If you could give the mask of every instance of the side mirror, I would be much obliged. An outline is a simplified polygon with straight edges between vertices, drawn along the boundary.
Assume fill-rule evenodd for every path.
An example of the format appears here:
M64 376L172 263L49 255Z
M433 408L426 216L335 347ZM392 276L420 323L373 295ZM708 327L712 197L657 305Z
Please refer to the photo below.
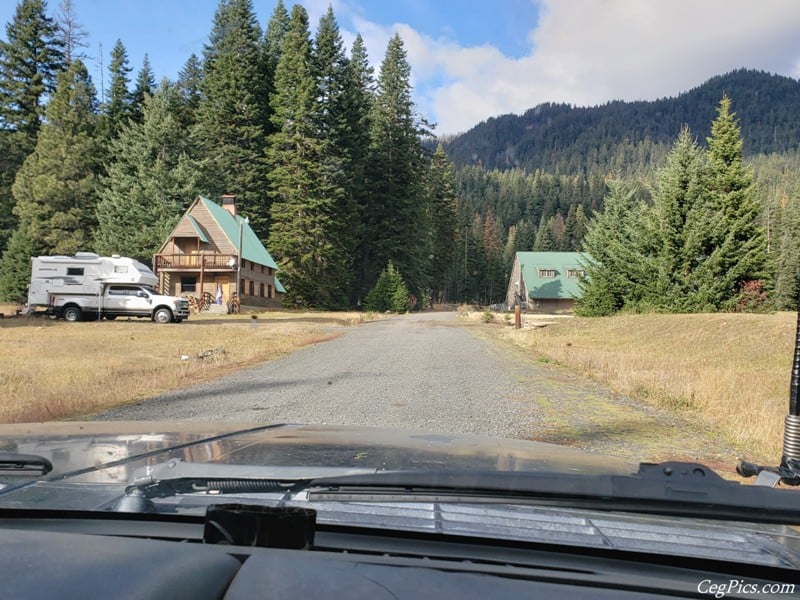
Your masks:
M143 290L139 290L137 293L137 296L143 298L149 298L149 295L145 292Z

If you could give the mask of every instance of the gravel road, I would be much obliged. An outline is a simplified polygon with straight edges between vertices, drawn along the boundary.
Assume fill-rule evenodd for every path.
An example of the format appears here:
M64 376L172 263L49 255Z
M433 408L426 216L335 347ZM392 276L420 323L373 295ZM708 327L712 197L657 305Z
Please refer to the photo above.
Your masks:
M330 341L306 347L284 357L217 380L95 415L98 420L185 420L272 423L285 422L411 429L447 433L472 433L566 443L586 450L645 460L675 458L733 462L736 454L718 437L665 410L616 395L607 388L557 366L539 362L500 342L479 327L464 326L454 312L413 314L366 323Z
M416 429L457 433L481 433L505 437L522 437L529 429L532 416L516 395L514 364L508 365L487 343L473 337L466 328L458 326L455 313L422 313L371 322L353 329L331 341L304 348L280 359L207 383L97 415L97 419L230 421L239 422L294 422Z

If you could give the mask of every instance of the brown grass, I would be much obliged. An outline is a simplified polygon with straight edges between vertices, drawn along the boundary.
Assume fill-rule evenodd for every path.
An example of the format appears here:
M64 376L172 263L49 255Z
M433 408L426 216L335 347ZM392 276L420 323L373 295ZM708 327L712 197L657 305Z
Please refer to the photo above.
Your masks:
M769 314L631 315L593 319L571 318L536 319L526 315L523 319L529 327L517 330L507 326L494 328L500 337L532 353L537 360L555 361L607 383L618 392L695 416L708 426L723 433L734 445L748 449L754 456L775 458L781 455L783 419L788 409L788 396L796 318L794 313ZM499 317L494 323L505 323Z
M297 348L335 336L344 327L356 324L364 318L358 313L319 313L271 312L230 316L200 315L180 324L158 325L144 319L70 323L42 318L4 318L0 323L0 422L25 422L75 417L154 396L160 393L206 380L283 355ZM0 305L7 316L15 313Z

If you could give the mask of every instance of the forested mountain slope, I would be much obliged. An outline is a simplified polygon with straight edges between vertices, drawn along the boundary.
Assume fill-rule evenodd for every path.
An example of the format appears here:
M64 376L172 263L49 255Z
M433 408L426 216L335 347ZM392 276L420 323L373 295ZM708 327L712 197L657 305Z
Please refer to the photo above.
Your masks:
M724 95L729 96L741 125L745 155L794 151L800 148L800 82L791 78L752 70L739 70L710 79L698 87L674 97L650 101L627 102L615 101L598 107L580 108L567 105L546 103L530 109L522 115L506 115L489 119L447 142L444 149L457 167L476 164L488 169L505 169L518 168L531 172L539 169L554 173L571 174L587 174L598 167L603 171L613 170L634 171L662 156L674 141L683 124L687 124L701 143L705 141L718 104Z

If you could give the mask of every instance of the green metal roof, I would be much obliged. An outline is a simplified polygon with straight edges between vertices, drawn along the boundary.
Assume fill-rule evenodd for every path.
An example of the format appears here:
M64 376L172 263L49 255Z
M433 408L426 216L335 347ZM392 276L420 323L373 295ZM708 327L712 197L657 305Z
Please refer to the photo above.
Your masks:
M278 293L285 293L285 289L282 284L279 280L277 276L274 277L275 288Z
M220 226L234 247L239 247L239 227L242 226L241 254L243 259L278 270L277 265L267 250L250 227L241 216L234 216L229 211L218 204L200 195L200 199Z
M569 252L518 252L516 256L521 266L522 276L527 287L529 297L533 299L571 299L581 297L581 292L578 277L568 277L568 269L583 270L587 257L585 253ZM555 277L541 277L542 271L555 271Z
M201 241L205 243L210 243L205 233L200 225L194 218L192 215L188 215L188 219L190 222Z

